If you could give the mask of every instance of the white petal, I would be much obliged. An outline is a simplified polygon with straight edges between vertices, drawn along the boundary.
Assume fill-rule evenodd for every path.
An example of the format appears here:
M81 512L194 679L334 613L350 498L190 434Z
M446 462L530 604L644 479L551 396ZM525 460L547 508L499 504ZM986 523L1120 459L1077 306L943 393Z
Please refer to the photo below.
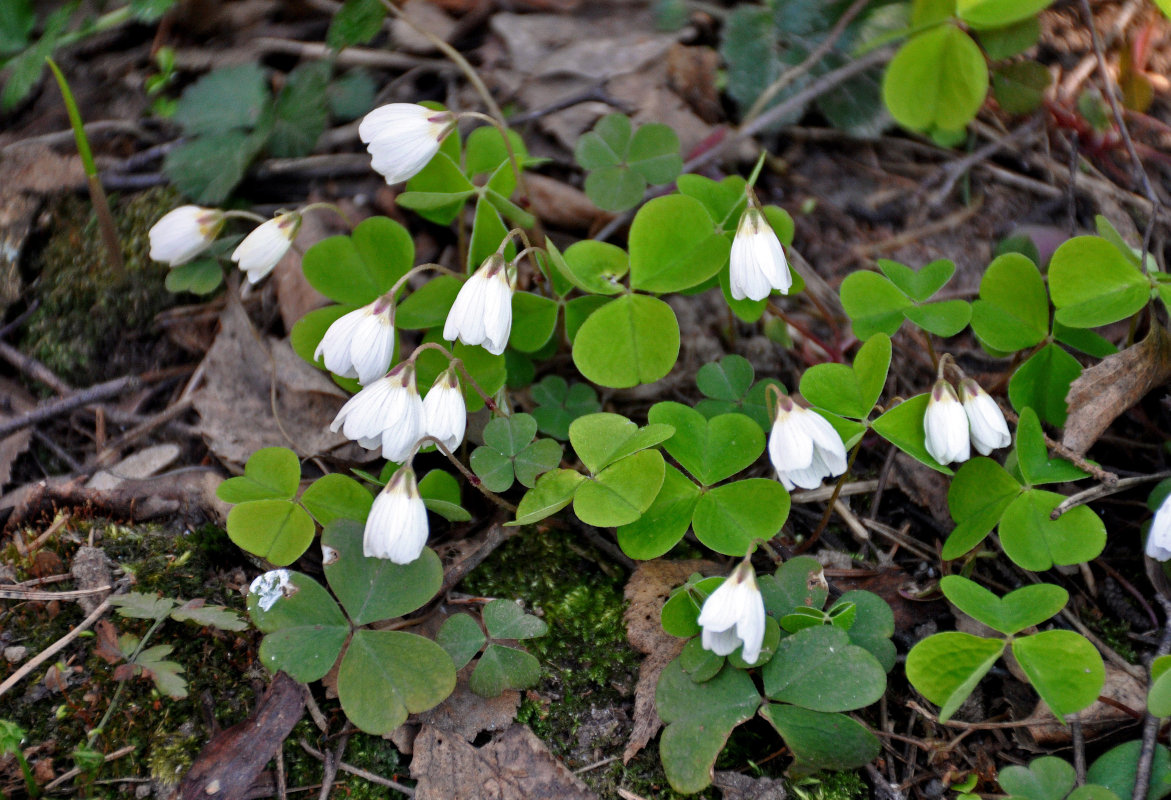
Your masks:
M384 176L388 185L407 180L422 170L438 151L443 134L449 126L450 113L431 110L416 104L395 103L383 106L367 114L359 125L359 135L371 154L373 169Z
M737 633L744 643L744 648L742 654L744 661L751 664L759 658L764 636L766 615L762 597L759 591L753 590L747 601L742 615L736 627Z
M1171 494L1162 503L1157 511L1151 524L1146 545L1146 553L1150 558L1162 561L1171 560Z
M729 272L730 292L735 299L763 300L775 289L785 294L793 283L780 241L771 227L758 210L750 208L742 215L731 250Z
M929 454L941 464L966 461L970 456L969 430L967 416L950 386L939 382L932 392L924 418L925 446Z
M170 211L156 222L149 231L150 259L166 263L173 267L188 262L213 242L223 225L224 217L222 212L193 205L184 205Z
M355 330L351 339L348 355L360 384L364 385L384 375L389 367L393 353L395 338L395 330L386 314L372 314L360 323Z
M488 278L485 293L484 318L485 335L483 345L492 355L501 355L507 346L512 324L512 313L511 309L512 291L502 269L495 276Z
M717 655L724 656L731 654L743 644L735 628L731 627L725 630L715 631L705 627L702 631L701 640L702 647Z
M419 557L425 545L429 533L425 506L418 493L413 471L406 469L395 474L375 500L365 526L363 541L364 554L368 557L385 558L399 564L411 563Z
M315 351L314 357L322 359L327 370L342 377L353 378L359 377L350 355L351 345L355 330L369 315L369 305L350 312L339 318L329 327Z
M443 339L450 341L459 340L469 345L479 345L484 341L485 333L486 278L477 270L462 286L450 310L444 326Z
M984 393L973 396L965 393L963 405L968 419L972 443L981 455L988 455L992 450L1008 446L1012 442L1005 418L993 398Z
M770 459L778 473L807 468L812 461L814 442L807 429L801 422L800 412L795 406L791 411L779 410L771 430L768 446Z
M300 225L299 215L293 214L283 214L265 222L253 230L239 245L231 256L231 260L246 272L251 283L256 283L273 269L289 249Z
M425 423L425 433L441 441L450 452L456 450L462 441L466 429L467 413L462 391L457 386L453 388L436 385L427 395L423 402Z

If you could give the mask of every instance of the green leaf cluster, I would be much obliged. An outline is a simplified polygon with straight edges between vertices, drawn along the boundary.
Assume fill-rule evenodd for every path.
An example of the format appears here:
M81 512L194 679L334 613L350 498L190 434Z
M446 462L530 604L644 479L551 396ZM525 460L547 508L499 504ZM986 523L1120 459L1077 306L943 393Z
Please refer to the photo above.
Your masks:
M162 166L169 180L185 195L201 205L219 205L228 198L254 160L263 152L277 158L309 155L332 116L347 120L368 109L373 100L373 82L362 73L352 72L334 79L329 61L303 63L290 71L280 92L273 97L265 71L255 63L216 68L183 91L172 118L183 129L185 141L168 153Z
M337 690L345 715L364 732L386 734L406 720L408 714L427 710L445 699L455 686L455 668L447 652L432 640L406 631L368 629L367 624L400 617L422 607L440 590L444 571L437 555L428 548L411 564L399 565L383 559L366 558L362 551L363 526L352 519L337 519L326 525L321 538L325 577L342 607L323 586L305 574L277 569L254 580L248 595L248 610L254 624L265 634L260 646L260 659L271 672L282 670L301 683L320 679L339 661Z
M940 720L950 719L1008 647L1032 686L1059 719L1083 709L1095 702L1105 680L1105 669L1099 651L1085 637L1071 631L1056 629L1021 636L1021 632L1044 621L1065 607L1069 595L1060 587L1048 584L1029 585L1000 598L969 579L955 575L945 577L939 585L948 599L961 611L1005 636L1001 638L983 637L956 631L932 635L915 645L907 655L906 675L916 689L940 707Z
M585 193L595 205L606 211L619 212L633 208L641 201L648 185L660 185L669 183L677 178L683 165L678 136L670 126L659 123L650 123L634 127L629 118L620 112L601 117L592 130L582 135L575 148L575 157L579 165L586 170Z
M536 616L524 613L518 603L496 598L485 605L482 614L483 629L470 614L458 613L445 620L436 637L436 641L450 656L457 670L469 664L476 655L481 654L468 681L473 691L484 697L494 697L509 689L522 690L535 685L540 676L540 665L536 658L528 652L503 644L499 640L515 641L539 637L547 634L548 626Z
M758 580L767 612L766 633L760 659L748 665L736 653L726 659L704 650L694 638L664 671L656 689L656 707L666 726L659 748L669 782L677 792L697 792L710 784L712 766L734 728L758 714L776 729L797 760L791 769L798 775L824 769L848 769L866 764L878 754L879 740L861 724L843 713L873 704L886 690L886 673L894 665L893 614L881 597L865 591L848 592L825 611L820 611L828 596L820 565L811 557L797 557L781 565L775 573ZM663 609L663 629L678 636L694 636L700 632L696 620L703 601L724 579L694 576L671 595ZM758 668L764 695L746 672Z
M476 448L471 454L470 465L485 487L494 492L502 492L511 488L515 479L529 489L534 488L538 476L558 466L562 457L562 446L551 439L534 439L538 428L537 420L529 414L515 413L507 417L495 417L484 427L483 436L485 444Z

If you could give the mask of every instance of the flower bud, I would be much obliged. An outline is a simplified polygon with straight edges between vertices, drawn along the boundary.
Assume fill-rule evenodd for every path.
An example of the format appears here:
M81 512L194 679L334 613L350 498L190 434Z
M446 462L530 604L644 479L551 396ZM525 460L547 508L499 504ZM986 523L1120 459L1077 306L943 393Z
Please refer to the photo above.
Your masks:
M748 299L756 301L766 299L774 289L786 294L792 285L792 278L782 246L776 234L760 210L751 206L743 212L731 249L729 286L732 297L738 300Z
M511 300L513 291L507 275L507 265L503 256L497 253L487 258L481 266L462 286L450 310L444 326L443 339L450 341L459 340L469 345L481 345L493 355L501 355L507 346L512 324Z
M942 465L969 460L970 452L968 418L954 390L950 384L941 379L937 381L932 391L924 417L925 447L930 455Z
M256 228L240 243L231 256L231 260L247 273L248 282L254 284L270 273L289 249L298 232L302 218L298 212L288 212L277 216L263 223Z
M167 264L173 268L189 261L213 243L224 225L225 217L223 211L191 205L184 205L169 212L156 222L149 232L150 258Z
M372 158L372 168L384 176L388 185L408 180L422 170L438 151L442 141L455 126L455 116L450 112L433 110L417 104L393 103L375 109L365 116L359 126L359 137L367 146Z
M733 572L704 602L698 620L702 630L701 645L717 655L729 655L743 644L742 659L751 665L759 658L765 630L765 610L762 597L755 580L755 573L747 557Z
M419 558L425 546L429 531L426 508L418 490L414 471L409 465L398 469L374 501L365 525L363 540L363 552L366 557L387 559L397 564L410 564Z

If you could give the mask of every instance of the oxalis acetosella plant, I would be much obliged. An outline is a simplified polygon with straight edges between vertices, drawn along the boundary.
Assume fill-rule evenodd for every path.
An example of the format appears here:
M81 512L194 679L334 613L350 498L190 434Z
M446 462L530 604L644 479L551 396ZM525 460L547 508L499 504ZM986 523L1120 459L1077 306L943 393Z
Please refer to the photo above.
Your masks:
M848 361L838 332L827 342L790 312L806 298L789 214L756 196L763 157L748 178L681 175L678 145L607 117L583 148L595 175L638 173L642 185L675 183L676 191L647 200L633 216L626 248L596 240L557 243L542 234L523 197L524 171L535 164L521 138L492 116L395 102L370 112L358 127L376 172L404 188L395 202L435 225L466 221L457 263L416 265L410 232L390 218L374 217L307 249L301 262L305 277L334 304L311 312L290 331L293 348L353 394L326 425L387 463L377 474L360 469L321 475L301 491L301 460L288 448L262 448L217 493L233 506L226 523L233 542L274 567L253 581L247 599L265 667L311 683L335 669L341 707L358 729L382 735L446 699L466 665L471 689L485 697L534 685L541 665L515 643L545 632L545 624L510 601L487 601L478 617L453 613L428 637L402 622L447 592L441 558L430 545L444 535L439 523L474 521L461 496L465 484L485 497L487 523L538 529L554 515L610 532L627 557L644 562L670 554L685 537L726 564L674 587L660 609L662 628L686 642L657 679L654 707L664 726L658 749L671 787L687 794L709 786L716 761L736 727L758 717L773 728L792 758L791 774L862 767L881 752L867 707L882 698L896 660L893 613L876 593L832 590L817 560L799 553L822 535L834 514L857 526L845 492L860 452L890 446L951 480L947 504L955 525L941 545L921 549L946 575L939 588L954 608L984 624L993 636L944 631L917 642L905 658L910 685L947 720L1008 648L1042 701L1061 719L1093 703L1104 679L1101 655L1087 638L1049 623L1069 599L1063 588L1042 582L999 597L978 583L980 559L1000 553L1030 575L1095 559L1106 543L1105 526L1092 509L1042 487L1101 476L1101 468L1056 447L1041 427L1062 425L1051 397L1064 396L1082 366L1068 351L1088 341L1068 333L1121 320L1117 292L1095 295L1069 276L1111 257L1137 289L1127 315L1140 313L1166 280L1142 272L1116 238L1075 237L1055 253L1047 285L1033 261L1017 253L999 256L985 270L978 301L933 299L956 272L946 259L915 269L889 260L846 277L839 294L858 344ZM655 398L637 421L604 405L596 393L655 384L675 369L683 331L667 297L717 292L740 326L759 326L766 315L826 363L811 363L789 388L735 354L702 366L694 378L703 399L694 404ZM214 248L232 219L259 221L230 256L255 284L286 254L312 205L264 220L243 212L184 206L165 215L151 232L151 256L177 267ZM933 344L969 329L993 357L1017 357L1004 405ZM930 374L903 379L930 389L908 398L887 395L893 348L905 325L932 359ZM1153 559L1171 554L1171 511L1161 504L1146 547ZM788 520L794 501L821 503L825 511L811 531ZM290 567L317 541L326 585ZM552 373L570 362L584 381ZM838 322L809 297L826 327ZM463 133L465 120L491 122Z

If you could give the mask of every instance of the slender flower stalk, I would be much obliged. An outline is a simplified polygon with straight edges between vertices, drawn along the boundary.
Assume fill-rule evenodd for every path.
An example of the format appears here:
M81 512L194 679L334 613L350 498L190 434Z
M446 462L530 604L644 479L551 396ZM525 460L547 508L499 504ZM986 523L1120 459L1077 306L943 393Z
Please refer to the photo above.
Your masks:
M449 341L459 340L469 345L481 345L493 355L501 355L507 346L512 324L511 300L513 291L508 275L507 264L503 255L498 252L489 257L464 284L459 291L444 325L443 338Z
M969 423L971 443L980 454L987 456L995 449L1006 447L1011 443L1011 436L1003 413L993 398L989 395L972 379L966 378L960 382L960 398Z
M387 559L397 564L409 564L419 558L425 546L429 532L426 508L418 490L415 474L410 465L404 465L397 470L374 501L365 525L363 540L363 552L366 557Z
M939 463L945 465L954 462L964 462L970 458L969 425L968 418L952 386L945 380L939 378L934 385L924 418L925 446L929 454Z
M385 374L392 358L395 344L394 303L388 296L383 296L371 303L342 316L331 325L315 351L314 357L323 359L326 368L341 377L356 378L361 385L365 386Z
M302 216L299 212L286 212L266 221L253 230L238 246L231 256L231 260L247 273L249 282L254 284L270 273L289 249L300 228Z
M212 244L222 229L226 218L224 211L192 205L184 205L170 211L156 222L148 232L151 259L176 267L189 261Z
M437 153L443 140L455 127L455 115L448 111L437 111L418 104L392 103L375 109L366 116L359 125L359 136L372 156L372 168L384 176L387 183L392 185L407 180L420 172Z
M823 478L844 474L847 467L846 450L841 438L827 420L815 412L797 405L788 395L778 394L776 408L768 446L770 459L783 485L789 490L799 487L811 490L820 486Z
M763 600L755 579L755 573L749 559L745 558L732 573L705 601L698 618L698 623L702 629L701 643L704 648L718 655L729 655L743 644L742 659L751 665L759 658L765 630L765 610Z

